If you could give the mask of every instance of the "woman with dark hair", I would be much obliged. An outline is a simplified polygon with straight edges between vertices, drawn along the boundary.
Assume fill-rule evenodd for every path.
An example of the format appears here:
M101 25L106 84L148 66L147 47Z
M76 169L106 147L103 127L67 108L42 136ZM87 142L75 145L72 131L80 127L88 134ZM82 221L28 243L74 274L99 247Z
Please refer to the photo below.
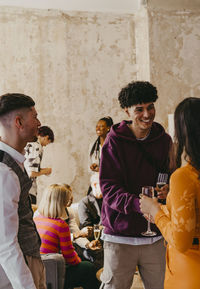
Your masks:
M96 127L96 132L98 137L92 146L90 152L90 170L93 172L99 172L99 166L101 151L101 149L103 145L106 138L107 134L110 130L111 126L113 125L113 121L111 117L107 116L109 117L104 117L98 120Z
M200 279L199 275L200 269L200 246L199 242L200 238L200 98L191 97L184 100L177 106L174 117L175 123L175 160L177 169L172 175L170 181L170 191L167 197L167 202L166 206L158 204L157 199L153 199L143 196L140 201L141 211L145 214L150 214L167 242L166 266L166 270L164 288L169 289L181 288L182 289L199 289L199 285ZM182 155L187 163L181 167L182 161Z

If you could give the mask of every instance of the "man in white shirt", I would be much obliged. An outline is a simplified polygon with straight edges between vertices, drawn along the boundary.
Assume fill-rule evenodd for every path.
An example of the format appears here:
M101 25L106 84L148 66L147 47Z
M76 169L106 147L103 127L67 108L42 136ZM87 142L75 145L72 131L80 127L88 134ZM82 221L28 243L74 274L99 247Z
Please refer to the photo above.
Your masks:
M31 97L22 94L14 93L11 93L0 96L0 134L1 138L0 145L0 234L0 288L27 289L46 289L44 267L40 257L40 239L33 221L33 214L28 193L31 186L31 182L24 169L23 163L25 159L23 154L26 143L37 140L38 129L40 122L37 117L37 113L34 107L35 103Z
M52 170L51 168L41 168L41 164L43 153L43 147L48 145L49 144L54 142L54 134L52 130L47 126L41 126L38 131L38 140L35 142L28 142L25 148L25 155L26 161L25 159L24 165L28 174L32 181L32 186L29 192L31 199L31 203L36 205L37 201L37 185L36 178L39 176L45 175L47 176L51 174Z

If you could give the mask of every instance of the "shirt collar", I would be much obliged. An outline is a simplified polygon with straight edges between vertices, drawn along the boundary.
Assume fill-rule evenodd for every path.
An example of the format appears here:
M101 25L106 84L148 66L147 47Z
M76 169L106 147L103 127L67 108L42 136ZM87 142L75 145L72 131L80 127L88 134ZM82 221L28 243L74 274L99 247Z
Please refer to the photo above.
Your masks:
M1 141L0 142L0 150L2 150L9 154L9 155L19 163L24 164L22 163L26 160L25 159L24 155L20 153L13 148L6 144Z

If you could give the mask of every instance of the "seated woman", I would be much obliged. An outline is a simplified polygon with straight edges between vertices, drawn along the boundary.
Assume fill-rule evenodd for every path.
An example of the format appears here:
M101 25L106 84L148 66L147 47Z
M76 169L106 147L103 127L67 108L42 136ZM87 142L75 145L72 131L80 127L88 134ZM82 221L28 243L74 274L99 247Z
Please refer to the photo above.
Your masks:
M71 241L69 227L65 220L66 218L66 213L65 209L68 203L69 199L69 192L65 186L61 184L53 184L48 187L45 191L39 204L38 209L39 214L34 217L34 220L42 242L40 250L41 254L53 253L57 253L61 252L66 262L66 267L65 282L64 289L72 287L82 287L85 289L95 289L99 288L99 283L96 277L96 272L95 268L93 264L87 261L81 261L74 248Z
M87 196L82 199L79 203L78 211L80 223L80 229L93 227L96 224L101 225L101 219L100 219L102 203L102 195L99 184L99 173L97 172L93 173L90 180L91 184L89 188ZM85 253L84 256L85 258L92 261L95 265L97 269L99 269L104 266L103 265L103 249L101 248L100 250L92 251L88 250L86 255ZM94 235L92 231L92 235L88 237L89 241L94 240ZM102 242L101 240L101 244L102 246Z

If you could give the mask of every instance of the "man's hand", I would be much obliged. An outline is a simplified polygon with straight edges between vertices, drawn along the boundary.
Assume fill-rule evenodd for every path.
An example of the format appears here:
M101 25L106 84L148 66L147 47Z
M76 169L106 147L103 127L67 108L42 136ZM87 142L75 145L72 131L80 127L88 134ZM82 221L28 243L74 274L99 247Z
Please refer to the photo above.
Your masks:
M52 169L50 168L44 168L42 169L41 169L44 175L50 175L52 173Z
M80 237L82 237L91 238L93 234L93 227L92 226L88 226L83 228L80 230Z
M32 178L35 178L42 175L47 175L47 176L51 174L52 172L52 168L41 168L39 172L35 172L33 171L28 175Z
M98 164L94 163L90 166L90 168L91 170L97 172L99 172L99 168Z
M93 240L87 244L87 248L93 250L98 250L102 248L101 243L99 240Z
M160 199L166 199L167 195L169 191L169 186L170 185L166 184L160 188L158 187L155 188L157 192L157 198Z

